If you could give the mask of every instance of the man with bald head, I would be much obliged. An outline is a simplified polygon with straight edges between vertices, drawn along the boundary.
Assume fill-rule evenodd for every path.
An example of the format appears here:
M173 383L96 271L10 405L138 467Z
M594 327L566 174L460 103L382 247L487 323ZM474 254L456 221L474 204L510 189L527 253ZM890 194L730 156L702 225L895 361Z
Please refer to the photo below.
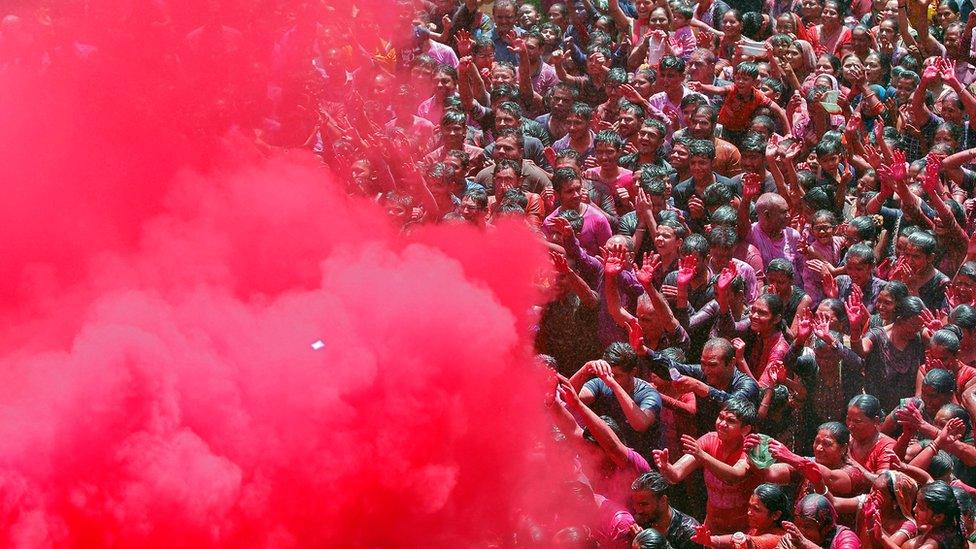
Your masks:
M796 250L802 238L797 230L789 226L790 213L787 201L777 193L765 193L759 196L755 203L756 222L750 224L749 208L753 198L758 192L759 184L750 184L743 178L743 197L739 206L738 232L740 237L756 247L761 255L764 267L773 259L782 258L792 263L794 267L794 284L803 287L802 273L805 271L802 257Z
M641 367L651 371L659 372L673 368L681 374L680 378L673 383L678 392L692 392L696 395L698 408L696 419L700 432L706 432L712 428L725 401L732 397L738 397L749 401L758 406L761 394L756 382L737 368L735 364L735 350L730 341L723 338L712 338L704 346L701 357L701 364L683 364L675 361L661 353L651 350L643 357Z

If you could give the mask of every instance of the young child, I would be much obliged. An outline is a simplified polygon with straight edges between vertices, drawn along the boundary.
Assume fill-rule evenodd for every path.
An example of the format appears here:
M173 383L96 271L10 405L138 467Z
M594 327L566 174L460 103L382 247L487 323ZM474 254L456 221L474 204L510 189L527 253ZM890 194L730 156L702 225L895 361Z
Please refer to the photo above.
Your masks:
M723 125L723 138L737 145L749 127L754 114L760 107L767 107L775 113L780 123L782 128L789 128L789 123L784 109L771 100L759 90L759 68L757 64L752 62L741 62L736 68L733 75L734 83L729 86L718 86L703 84L699 82L689 82L688 86L692 90L709 94L725 94L725 101L718 115L718 123Z

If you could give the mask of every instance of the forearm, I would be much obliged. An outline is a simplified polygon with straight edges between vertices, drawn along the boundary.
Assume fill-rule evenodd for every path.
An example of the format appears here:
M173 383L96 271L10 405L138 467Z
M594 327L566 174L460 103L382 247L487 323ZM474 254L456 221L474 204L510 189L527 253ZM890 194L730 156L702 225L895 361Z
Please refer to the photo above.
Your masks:
M599 296L575 271L571 270L566 274L570 283L572 291L579 297L584 307L588 309L596 309L599 304Z
M612 383L611 387L628 423L633 428L637 431L641 432L645 431L653 425L655 420L655 415L653 412L641 409L629 394L617 383Z
M696 458L702 466L724 482L731 483L736 483L745 479L747 475L747 468L744 460L741 460L734 465L729 465L719 460L707 453L703 452L700 456Z

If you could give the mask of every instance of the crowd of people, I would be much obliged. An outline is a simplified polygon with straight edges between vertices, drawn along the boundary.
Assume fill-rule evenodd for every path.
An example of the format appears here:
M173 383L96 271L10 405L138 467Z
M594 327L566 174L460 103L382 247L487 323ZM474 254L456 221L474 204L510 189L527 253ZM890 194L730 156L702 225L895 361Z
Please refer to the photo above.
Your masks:
M217 86L206 109L251 106L255 143L262 148L304 148L317 153L353 194L376 201L405 232L423 224L471 224L489 231L499 222L524 222L550 252L554 274L535 281L545 293L534 335L538 361L552 369L554 390L543 402L552 418L552 459L573 465L574 479L554 489L584 514L551 508L525 513L507 541L516 546L669 548L976 548L976 237L976 178L974 8L972 0L801 0L774 2L763 0L390 0L390 25L380 25L355 7L307 2L265 43L211 15L181 29L180 62L256 75L233 86ZM66 59L98 56L97 48L80 41L52 43L39 55L21 17L7 17L0 25L0 69L29 65L45 71ZM169 33L180 14L155 1L150 28Z
M540 307L534 342L541 362L557 372L556 390L547 400L562 458L577 464L577 478L565 487L566 501L582 502L591 512L582 516L526 516L518 545L565 547L713 548L976 548L976 448L972 443L976 396L976 237L976 160L973 34L976 18L970 0L893 0L764 2L760 0L581 0L532 2L400 1L400 20L385 48L352 72L327 55L320 66L334 101L307 142L348 182L349 192L377 200L406 232L419 224L458 223L486 228L509 218L525 222L550 251L555 276L540 281L548 300Z

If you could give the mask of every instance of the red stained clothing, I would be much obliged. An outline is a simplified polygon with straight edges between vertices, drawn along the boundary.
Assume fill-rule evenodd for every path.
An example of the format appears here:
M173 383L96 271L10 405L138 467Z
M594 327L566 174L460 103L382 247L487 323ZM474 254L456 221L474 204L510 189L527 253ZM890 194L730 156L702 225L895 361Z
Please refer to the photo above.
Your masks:
M755 488L760 482L758 475L752 474L740 483L728 483L719 478L707 469L704 469L704 481L708 495L707 499L705 523L715 535L727 534L747 530L747 511L749 498ZM705 452L718 458L718 451L720 443L717 432L709 432L698 439L698 443ZM721 460L730 467L747 456L741 447Z
M770 99L757 89L752 89L752 94L744 99L740 97L734 86L727 94L718 116L718 121L727 130L739 132L748 129L754 114L755 110L770 103Z

